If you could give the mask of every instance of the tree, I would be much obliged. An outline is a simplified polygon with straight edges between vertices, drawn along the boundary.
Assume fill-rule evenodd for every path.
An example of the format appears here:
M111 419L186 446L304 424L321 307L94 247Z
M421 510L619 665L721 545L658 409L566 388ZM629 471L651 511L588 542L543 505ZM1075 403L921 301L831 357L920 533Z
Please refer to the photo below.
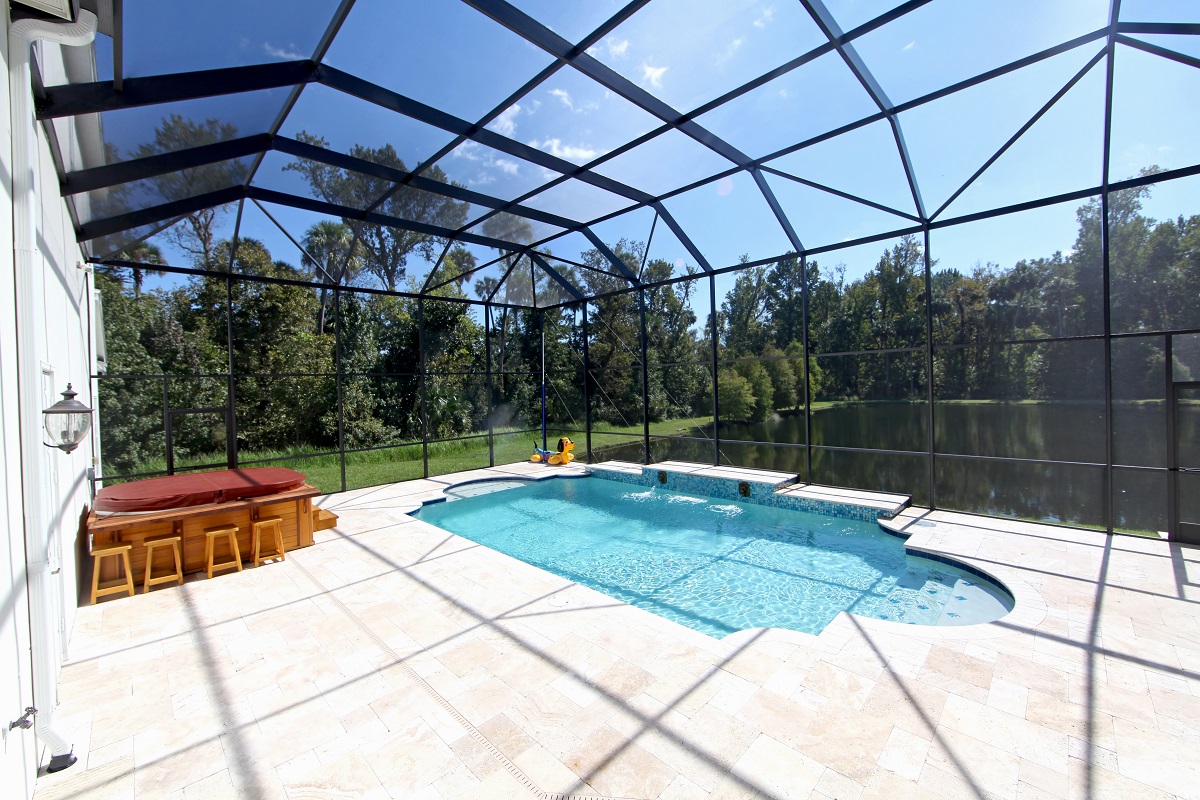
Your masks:
M721 306L721 324L723 343L729 355L736 357L760 354L768 336L769 313L767 303L766 272L764 267L751 267L739 273L734 285Z
M725 420L750 420L754 413L756 400L750 381L732 369L724 368L718 372L718 402L721 418Z
M238 447L250 450L279 449L317 444L333 447L337 443L321 420L336 403L336 389L334 384L333 335L315 332L313 323L318 313L318 297L312 289L293 285L238 280L232 281L232 352L234 372L246 376L237 382ZM296 269L273 259L265 246L257 240L245 238L238 241L234 271L269 277L293 277ZM202 278L197 306L218 315L223 322L225 283L222 279ZM230 271L227 247L218 248L217 271ZM296 374L311 375L315 377L289 378L281 377Z
M113 259L142 264L165 264L160 247L144 240L127 246L120 252L115 255ZM163 271L147 267L131 266L129 270L131 275L135 298L140 296L145 277L149 275L163 275Z
M401 220L436 226L450 230L459 229L466 221L468 204L443 195L418 189L408 184L397 184L386 179L307 160L297 160L284 168L299 173L318 197L327 202L353 209L372 209L378 213ZM375 277L383 288L396 292L404 279L409 258L415 251L431 263L436 259L438 244L445 240L426 233L359 221L346 216L342 221L353 228L363 250L363 272ZM390 143L375 149L356 144L349 151L350 156L400 171L407 171L406 166ZM328 142L324 138L301 131L296 139L312 145L328 149ZM442 183L449 182L441 168L434 166L422 173L422 177Z
M237 134L237 126L212 118L199 123L176 114L169 114L156 129L154 139L140 146L131 154L131 158L141 159L160 154L176 152L235 138ZM230 160L154 176L149 182L161 202L169 202L197 196L241 183L246 177L247 166L239 160ZM229 209L229 205L207 208L187 215L161 233L168 241L191 256L196 267L212 269L217 264L216 251L217 231L220 220Z
M352 282L363 267L362 249L349 226L338 222L324 220L309 227L302 242L305 255L302 265L312 271L311 278L319 282L339 285ZM325 332L328 291L322 288L316 327L318 333Z
M775 389L770 375L762 362L754 361L743 361L735 364L734 369L736 373L746 380L753 398L753 404L746 417L740 417L752 422L760 422L766 420L772 413L775 393Z
M775 347L786 348L793 342L803 342L804 303L803 298L804 286L802 264L795 254L788 254L774 264L766 275L766 305L771 321Z
M796 390L797 381L792 362L785 358L785 353L773 345L767 345L763 352L764 359L761 363L771 382L773 389L771 411L776 410L798 408L798 394Z
M492 299L503 304L492 316L498 339L494 368L498 374L495 383L503 404L519 408L528 406L531 401L528 396L514 397L514 380L509 377L510 358L512 354L511 337L521 329L516 313L509 305L530 306L534 305L533 288L529 281L514 279L514 275L521 275L521 262L527 256L519 256L512 252L498 249L502 274L500 279L484 275L474 281L473 289L480 299ZM526 218L502 212L490 217L482 223L481 229L484 235L519 245L533 242L532 224ZM526 349L523 342L517 341L517 352ZM532 332L527 324L524 330Z
M583 263L592 268L581 272L579 277L586 294L596 298L589 304L591 308L589 352L594 391L592 397L596 419L616 425L628 426L641 420L642 393L641 374L641 326L638 294L624 279L606 273L613 268L607 257L596 249L583 253ZM642 259L645 245L623 239L610 248L613 254L635 274Z

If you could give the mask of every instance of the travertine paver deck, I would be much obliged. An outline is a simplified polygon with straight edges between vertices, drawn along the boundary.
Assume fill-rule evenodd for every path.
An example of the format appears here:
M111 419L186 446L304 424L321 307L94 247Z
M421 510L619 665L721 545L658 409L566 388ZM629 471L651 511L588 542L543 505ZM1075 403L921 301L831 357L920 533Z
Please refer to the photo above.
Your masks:
M906 510L893 524L908 526L910 546L962 556L1012 585L1020 603L1013 615L984 627L929 629L841 615L819 636L753 629L717 641L422 523L404 513L454 480L438 478L324 497L341 519L314 547L289 553L286 561L80 609L61 677L59 723L75 740L80 765L40 781L37 797L142 798L522 798L565 794L633 798L883 798L1200 797L1200 551L1155 541L963 515ZM546 475L556 468L523 463L475 475Z

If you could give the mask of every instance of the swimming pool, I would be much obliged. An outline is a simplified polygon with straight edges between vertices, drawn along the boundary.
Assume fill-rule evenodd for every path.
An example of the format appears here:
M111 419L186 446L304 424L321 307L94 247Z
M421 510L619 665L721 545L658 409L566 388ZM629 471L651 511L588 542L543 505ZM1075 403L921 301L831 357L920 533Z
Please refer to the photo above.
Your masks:
M958 567L907 554L902 540L879 529L879 524L636 486L592 477L536 481L523 486L427 505L414 513L419 519L598 591L718 638L746 628L775 627L817 634L841 611L898 622L929 625L958 625L995 620L1012 609L1011 595L988 579Z

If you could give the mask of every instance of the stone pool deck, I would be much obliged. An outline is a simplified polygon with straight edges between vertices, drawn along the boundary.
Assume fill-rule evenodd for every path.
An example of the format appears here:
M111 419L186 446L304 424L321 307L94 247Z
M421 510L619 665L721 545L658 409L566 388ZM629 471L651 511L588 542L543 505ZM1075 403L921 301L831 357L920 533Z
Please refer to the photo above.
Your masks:
M905 529L910 547L962 558L1001 579L1018 595L1015 613L993 623L965 628L917 628L842 614L818 636L778 630L752 630L715 640L420 522L406 512L464 477L545 477L565 468L526 463L327 496L319 503L340 515L338 527L318 533L318 544L261 567L83 607L78 611L60 684L59 727L74 741L79 765L39 780L37 798L513 798L876 798L1200 798L1200 550L1163 541L911 508L889 523Z

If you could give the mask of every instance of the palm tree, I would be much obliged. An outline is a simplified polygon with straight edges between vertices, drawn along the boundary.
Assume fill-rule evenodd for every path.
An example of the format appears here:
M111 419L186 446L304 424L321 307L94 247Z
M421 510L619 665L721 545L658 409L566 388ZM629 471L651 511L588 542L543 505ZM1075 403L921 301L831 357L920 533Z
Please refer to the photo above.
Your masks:
M164 264L161 249L156 245L143 240L129 246L116 255L116 259L139 264ZM135 298L140 296L144 280L147 275L164 275L164 270L130 266Z
M352 230L345 223L327 220L312 225L306 232L303 241L304 253L303 264L315 273L313 277L323 282L341 285L354 279L363 268L362 251ZM317 333L324 332L328 290L322 288L317 326Z

